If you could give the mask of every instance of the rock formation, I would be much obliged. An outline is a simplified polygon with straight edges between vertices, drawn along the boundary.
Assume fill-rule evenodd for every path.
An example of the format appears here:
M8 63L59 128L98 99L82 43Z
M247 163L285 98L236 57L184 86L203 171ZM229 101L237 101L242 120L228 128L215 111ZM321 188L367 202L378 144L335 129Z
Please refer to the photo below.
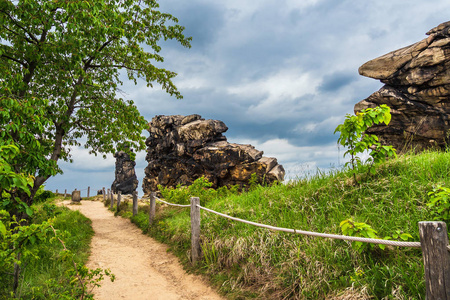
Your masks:
M135 167L135 161L131 160L129 155L125 151L120 151L115 153L114 157L116 158L115 179L111 186L111 190L115 193L120 191L123 195L128 194L132 194L136 189L138 185L138 182L134 167Z
M157 185L174 187L179 184L188 185L201 176L205 176L215 187L237 185L241 187L247 184L253 173L257 175L259 183L270 183L284 180L284 168L278 164L275 158L262 157L263 152L256 150L253 146L228 143L226 137L221 134L229 130L223 122L216 120L205 120L198 115L183 116L174 115L172 116L155 116L149 124L150 136L147 140L148 152L146 159L149 163L145 171L145 177L143 181L143 189L146 194L157 189Z
M448 141L449 129L450 97L450 22L446 22L432 29L427 33L428 37L412 45L389 53L366 63L359 68L359 73L364 76L378 79L385 84L380 90L355 105L355 112L382 104L386 104L391 107L392 120L389 126L375 126L366 131L377 135L383 144L392 145L399 151L405 151L412 148L419 151L431 147L445 147Z

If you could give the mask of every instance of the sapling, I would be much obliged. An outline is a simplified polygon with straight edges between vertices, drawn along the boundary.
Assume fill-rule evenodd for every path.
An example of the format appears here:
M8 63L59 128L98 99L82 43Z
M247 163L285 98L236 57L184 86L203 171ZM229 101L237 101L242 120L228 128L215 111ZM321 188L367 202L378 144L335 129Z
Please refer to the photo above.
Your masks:
M348 149L344 154L344 157L350 155L350 160L345 165L346 167L350 166L355 182L358 182L356 176L356 169L365 165L368 165L368 172L373 174L376 171L372 168L374 164L377 164L383 162L389 157L396 157L396 150L391 146L381 145L377 136L372 134L365 133L366 130L375 124L383 124L388 125L391 119L390 108L384 104L374 108L368 108L356 113L356 115L347 114L344 123L337 126L334 133L340 132L338 143ZM369 158L364 162L360 156L363 152L368 151L370 148Z

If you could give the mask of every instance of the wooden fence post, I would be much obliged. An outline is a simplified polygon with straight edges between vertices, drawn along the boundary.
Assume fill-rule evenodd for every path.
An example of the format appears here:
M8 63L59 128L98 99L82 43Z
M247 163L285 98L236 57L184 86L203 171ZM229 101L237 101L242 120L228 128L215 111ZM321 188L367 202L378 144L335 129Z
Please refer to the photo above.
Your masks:
M149 225L151 225L152 224L155 217L155 213L156 201L155 196L156 198L156 194L155 192L151 192L150 197L150 201L149 218Z
M445 222L436 221L434 222L419 222L419 232L424 262L425 281L426 289L426 300L446 300L450 299L450 255L447 248L449 241L447 231L447 227Z
M121 191L118 191L117 198L117 211L116 209L117 213L121 210L120 209L121 195ZM113 200L113 195L112 198Z
M90 188L88 185L87 192L87 198L89 198L90 194Z
M65 189L64 195L64 199L67 195L67 189Z
M197 197L190 197L191 205L190 209L191 227L191 254L192 262L194 265L199 261L201 256L200 235L200 208L198 207L200 204L200 199Z
M103 187L102 189L103 199L104 203L106 201L106 197L105 188Z
M58 194L58 190L57 188L55 193Z
M138 211L138 193L139 192L135 191L133 193L133 216L137 215Z
M107 196L110 201L110 209L113 210L114 202L114 198L110 196L110 191L108 188L108 196Z

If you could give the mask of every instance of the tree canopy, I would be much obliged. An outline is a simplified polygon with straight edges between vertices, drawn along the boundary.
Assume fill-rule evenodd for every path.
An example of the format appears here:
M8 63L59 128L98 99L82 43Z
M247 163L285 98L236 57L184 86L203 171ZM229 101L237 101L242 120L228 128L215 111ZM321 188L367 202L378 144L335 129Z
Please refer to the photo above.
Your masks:
M118 145L124 144L136 150L142 150L145 146L142 131L147 124L132 101L120 98L121 74L136 83L139 78L144 79L148 87L158 84L168 93L178 98L182 97L172 81L176 73L157 66L165 60L160 54L162 40L173 39L185 47L190 47L190 39L183 36L184 27L178 25L178 20L170 14L160 12L158 3L153 0L2 0L0 6L0 145L14 144L21 150L11 164L17 173L25 173L35 176L34 191L58 171L56 163L59 159L70 160L70 147L79 146L82 140L85 147L95 154L114 153Z

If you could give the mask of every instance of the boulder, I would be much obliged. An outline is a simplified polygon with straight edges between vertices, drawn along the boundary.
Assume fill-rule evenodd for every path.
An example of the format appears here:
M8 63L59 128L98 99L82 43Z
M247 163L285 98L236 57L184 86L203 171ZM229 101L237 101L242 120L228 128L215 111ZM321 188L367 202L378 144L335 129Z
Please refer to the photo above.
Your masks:
M135 173L135 166L136 164L125 151L120 151L115 153L114 157L116 158L115 179L111 186L111 190L116 194L120 191L122 195L131 194L136 190L138 186L138 182L137 177Z
M381 89L355 105L355 113L369 107L374 107L385 103L391 108L392 120L388 126L376 125L366 131L378 136L382 144L394 146L400 153L412 149L420 151L432 147L446 147L448 142L449 130L450 96L450 22L446 22L432 29L427 33L428 37L412 45L396 50L363 64L358 70L361 75L380 80L384 85Z
M173 115L171 116L155 116L149 124L150 135L146 142L148 149L146 158L148 165L145 170L145 177L143 181L143 189L145 194L156 191L158 185L169 187L174 187L178 185L189 185L198 178L203 176L213 183L213 187L238 185L241 189L248 184L252 174L256 174L259 183L271 183L284 180L285 171L275 158L263 157L263 152L256 149L251 145L229 143L223 134L228 128L222 121L214 120L206 120L197 115L184 116Z

